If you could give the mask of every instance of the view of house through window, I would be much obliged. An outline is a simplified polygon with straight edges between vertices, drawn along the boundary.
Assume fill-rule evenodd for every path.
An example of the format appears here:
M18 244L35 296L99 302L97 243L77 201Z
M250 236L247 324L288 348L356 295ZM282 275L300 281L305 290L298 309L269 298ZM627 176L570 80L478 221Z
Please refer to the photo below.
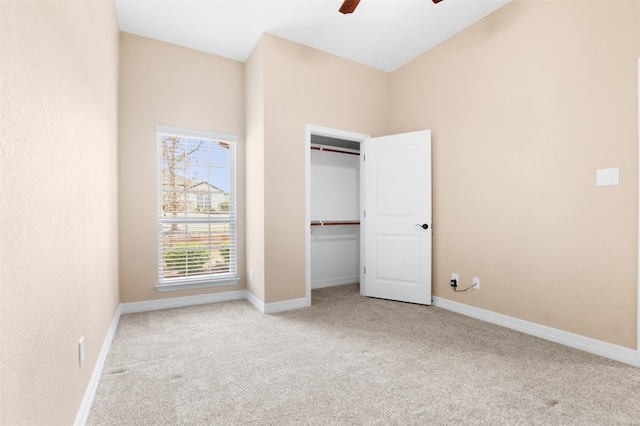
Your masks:
M235 137L218 137L211 134L158 127L159 156L159 218L158 222L159 242L159 288L167 285L210 284L225 284L236 278L235 173Z

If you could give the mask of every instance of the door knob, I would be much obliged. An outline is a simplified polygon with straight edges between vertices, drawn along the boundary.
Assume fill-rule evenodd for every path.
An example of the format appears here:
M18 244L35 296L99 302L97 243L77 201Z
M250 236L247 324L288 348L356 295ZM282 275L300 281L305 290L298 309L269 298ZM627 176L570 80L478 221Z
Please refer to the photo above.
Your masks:
M429 228L429 225L425 223L426 224L419 225L421 224L417 224L414 226L419 227L420 227L426 230L427 229Z

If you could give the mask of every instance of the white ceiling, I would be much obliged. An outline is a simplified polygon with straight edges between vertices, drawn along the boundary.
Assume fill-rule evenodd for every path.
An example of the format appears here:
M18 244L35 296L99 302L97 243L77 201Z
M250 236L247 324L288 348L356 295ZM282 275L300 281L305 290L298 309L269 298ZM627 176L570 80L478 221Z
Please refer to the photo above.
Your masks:
M511 1L507 0L444 0L437 5L430 0L362 0L353 14L345 15L337 12L343 0L115 0L120 30L245 62L263 33L267 33L330 53L385 71L390 72L410 61L441 42Z

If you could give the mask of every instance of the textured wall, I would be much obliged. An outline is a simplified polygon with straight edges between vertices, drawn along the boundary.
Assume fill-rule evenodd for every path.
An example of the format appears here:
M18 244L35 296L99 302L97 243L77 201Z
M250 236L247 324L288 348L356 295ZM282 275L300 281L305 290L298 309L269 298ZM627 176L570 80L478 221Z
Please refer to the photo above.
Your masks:
M391 74L391 125L393 133L431 127L433 131L434 295L630 348L636 348L638 160L638 57L640 53L640 3L634 1L552 2L515 1ZM596 168L620 167L620 186L595 187ZM481 278L481 290L454 294L448 284L452 272L459 273L463 285L470 285L473 275Z
M113 2L4 2L0 2L0 82L1 86L0 209L0 425L70 425L74 422L100 350L118 303L117 220L117 89L118 33ZM81 336L86 340L86 361L81 369L78 360L78 342Z
M267 303L305 297L305 125L309 124L379 136L388 133L389 77L387 73L269 35L264 35L264 181L265 195L264 210L265 232L265 298Z
M126 33L121 33L119 107L119 216L120 238L120 291L122 303L233 290L244 289L244 65L237 61ZM157 244L157 144L155 124L218 133L237 135L239 139L237 147L238 271L242 281L237 285L186 291L158 293L155 288L158 282Z

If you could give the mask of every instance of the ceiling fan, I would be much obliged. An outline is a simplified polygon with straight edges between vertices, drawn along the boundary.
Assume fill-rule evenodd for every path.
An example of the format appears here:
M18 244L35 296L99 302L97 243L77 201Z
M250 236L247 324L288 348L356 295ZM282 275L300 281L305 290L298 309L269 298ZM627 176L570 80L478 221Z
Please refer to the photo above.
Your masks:
M342 14L349 14L354 12L360 1L361 0L344 0L344 1L339 10ZM432 0L435 5L443 0Z

